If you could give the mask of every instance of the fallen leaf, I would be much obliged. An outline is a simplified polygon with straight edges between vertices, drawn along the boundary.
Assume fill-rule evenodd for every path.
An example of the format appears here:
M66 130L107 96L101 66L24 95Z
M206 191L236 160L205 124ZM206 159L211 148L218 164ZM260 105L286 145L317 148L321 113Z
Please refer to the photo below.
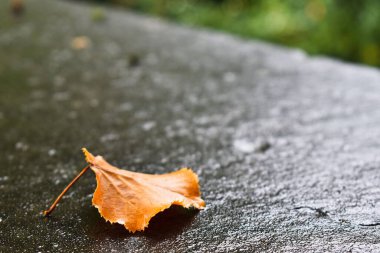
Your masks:
M43 212L46 216L51 213L65 192L75 183L78 178L86 172L89 167L94 171L96 175L97 187L93 196L92 202L104 219L113 223L118 223L124 225L130 232L141 231L147 227L151 218L160 212L168 208L172 205L178 205L186 208L193 207L199 209L205 208L205 203L200 197L200 192L197 175L190 168L183 168L177 171L171 173L158 175L153 175L134 172L119 169L111 165L100 156L94 156L83 147L86 160L89 164L66 188L57 199L49 210Z
M21 15L24 11L24 9L25 9L23 0L11 0L11 10L13 14L13 15L17 16Z

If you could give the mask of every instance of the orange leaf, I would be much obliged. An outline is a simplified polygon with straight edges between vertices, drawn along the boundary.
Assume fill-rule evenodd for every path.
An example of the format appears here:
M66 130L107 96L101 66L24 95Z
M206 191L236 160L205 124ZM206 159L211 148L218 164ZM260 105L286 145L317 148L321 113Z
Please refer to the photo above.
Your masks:
M119 169L109 164L100 156L95 157L84 148L83 150L86 160L91 168L96 174L97 187L93 196L92 202L104 219L113 223L118 223L124 225L126 229L132 232L144 230L148 226L150 219L158 213L168 208L172 205L179 205L186 208L193 207L200 209L205 208L205 203L200 197L200 192L197 175L191 169L183 168L177 171L171 173L159 175L152 175L127 171ZM55 205L61 197L71 186L88 168L87 166L63 192L49 210L44 212L46 216L54 209Z
M127 171L119 169L109 164L100 156L95 157L84 148L83 149L86 159L90 166L96 175L97 185L92 202L103 218L112 223L116 222L125 226L125 228L132 232L143 230L148 226L150 219L158 213L168 208L172 205L179 205L187 208L192 206L201 210L205 205L204 201L200 197L200 193L197 176L192 170L185 168L175 172L161 175L151 175Z

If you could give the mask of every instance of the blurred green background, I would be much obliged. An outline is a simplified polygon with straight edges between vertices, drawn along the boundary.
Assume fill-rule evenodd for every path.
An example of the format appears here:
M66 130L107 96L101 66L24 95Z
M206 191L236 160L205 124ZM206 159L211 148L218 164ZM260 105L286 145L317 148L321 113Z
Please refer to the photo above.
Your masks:
M257 38L293 47L299 47L311 54L319 54L328 55L348 61L380 66L380 0L303 0L221 0L92 0L101 3L112 3L124 6L131 9L146 13L164 17L188 25L208 27L232 33L247 38Z

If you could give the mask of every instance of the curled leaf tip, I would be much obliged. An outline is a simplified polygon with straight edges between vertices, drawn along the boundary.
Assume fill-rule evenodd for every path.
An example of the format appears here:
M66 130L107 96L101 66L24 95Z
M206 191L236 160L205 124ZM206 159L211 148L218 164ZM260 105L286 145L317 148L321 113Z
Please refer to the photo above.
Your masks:
M83 152L87 163L93 164L95 158L87 149L83 147L82 149L82 153Z

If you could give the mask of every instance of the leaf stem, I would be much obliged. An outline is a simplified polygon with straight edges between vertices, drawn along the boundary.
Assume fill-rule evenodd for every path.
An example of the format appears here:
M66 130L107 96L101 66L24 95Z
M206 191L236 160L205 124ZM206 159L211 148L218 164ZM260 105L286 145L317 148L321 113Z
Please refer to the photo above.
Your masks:
M55 208L58 203L62 198L63 196L75 183L90 167L89 165L88 165L70 182L57 198L48 210L43 211L43 215L46 216L48 216Z

